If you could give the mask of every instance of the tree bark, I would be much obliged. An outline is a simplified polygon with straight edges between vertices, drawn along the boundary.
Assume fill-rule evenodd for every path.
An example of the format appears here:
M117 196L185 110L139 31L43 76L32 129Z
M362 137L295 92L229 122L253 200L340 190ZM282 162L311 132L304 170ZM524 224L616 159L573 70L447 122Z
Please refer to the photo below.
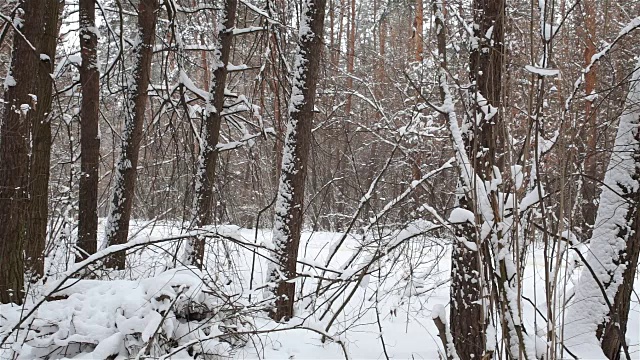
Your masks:
M99 71L97 61L97 31L95 21L95 0L80 0L79 4L80 12L80 39L82 63L80 69L80 79L82 94L80 117L81 174L79 184L79 207L78 240L77 244L82 253L75 258L78 262L97 251L97 238L98 216L97 210L98 194L100 144L99 131Z
M586 146L584 166L584 171L587 177L583 178L583 184L581 190L581 194L583 202L582 206L583 234L584 238L589 238L591 235L596 216L597 206L594 202L596 199L597 179L601 179L597 172L597 153L596 149L597 141L597 118L592 99L588 98L585 104L585 121L583 125L586 129ZM596 5L594 0L586 0L583 2L584 10L584 28L583 30L585 46L584 53L584 62L585 66L589 65L593 56L596 52L595 38L596 34ZM591 95L595 90L596 84L596 70L594 66L585 76L585 92L587 96Z
M41 132L42 128L48 128L48 117L51 101L51 78L57 33L58 1L54 0L22 2L20 14L19 30L23 36L14 33L11 66L5 84L5 98L4 114L0 136L0 225L0 303L22 303L24 280L24 261L23 252L26 248L30 266L36 273L42 273L42 250L44 246L44 237L37 239L43 243L26 243L26 230L30 216L29 191L38 190L29 185L31 181L41 182L38 172L34 172L34 179L29 179L31 140L34 144L33 156L39 159L36 165L45 160L48 174L48 160L35 153L46 147L47 140L46 133ZM30 128L35 125L37 138L31 139ZM46 212L44 234L46 235ZM38 197L37 202L43 201ZM46 198L44 204L46 210Z
M347 54L347 71L348 75L347 80L347 89L350 93L353 89L353 79L355 63L355 49L356 27L356 0L350 0L350 14L348 31ZM347 116L350 116L352 108L352 98L351 94L347 94L345 109Z
M415 60L422 63L424 56L424 44L423 40L424 20L424 11L423 0L415 0L416 12L414 22L414 31L415 53Z
M133 199L137 176L138 153L142 136L142 131L148 97L147 90L149 85L157 16L157 12L159 5L157 0L140 0L138 7L138 28L140 41L133 50L136 60L131 81L132 86L128 89L127 98L127 113L122 138L120 158L115 170L115 181L109 213L105 230L105 245L123 244L127 242ZM124 269L125 263L125 252L120 252L107 259L106 266L118 269Z
M236 14L237 0L226 0L224 7L224 23L218 34L219 58L214 61L213 79L209 93L210 98L206 106L206 116L203 134L201 134L202 142L200 146L199 164L195 182L195 205L193 223L197 227L213 224L214 220L213 212L214 198L215 174L218 152L216 147L218 143L222 120L222 115L225 97L224 92L228 72L227 67L230 57ZM194 265L201 269L203 265L205 245L205 238L188 239L184 262L188 265Z
M504 32L504 1L477 0L473 2L475 33L479 45L471 48L469 81L476 86L470 94L473 108L471 114L481 119L464 119L466 131L462 133L465 149L471 162L470 165L479 181L491 181L493 177L493 166L498 165L498 127L502 125L499 110L501 102L501 82L503 62ZM471 211L476 215L476 224L465 223L457 226L456 237L476 245L477 249L471 250L463 241L455 241L452 253L451 316L451 330L457 352L462 360L479 359L486 355L487 307L489 291L482 287L489 284L488 277L492 272L488 242L478 238L480 228L483 221L483 215L478 203L482 201L474 188L466 188L461 182L458 201L461 208ZM485 98L491 108L495 109L495 114L489 117L483 112L479 104ZM490 28L493 28L490 40L485 35ZM477 181L472 177L471 182Z
M55 56L58 39L58 20L61 4L59 0L47 0L47 13L42 15L41 33L35 45L40 56L40 65L37 72L37 90L33 93L37 102L35 109L36 116L31 119L31 140L32 144L30 160L29 179L29 214L26 226L25 253L27 269L35 279L44 276L44 255L47 233L47 229L49 194L48 189L52 139L50 117L52 98L52 89L53 81L52 76Z
M295 278L299 243L302 228L305 181L306 176L316 90L321 54L326 0L306 0L303 4L303 10L300 23L298 47L293 68L293 81L289 108L289 115L283 155L283 161L276 204L273 234L274 258L277 264L271 264L268 270L269 282L275 285L270 290L275 296L275 305L270 311L270 317L275 320L286 320L292 317L295 294L295 282L289 281Z

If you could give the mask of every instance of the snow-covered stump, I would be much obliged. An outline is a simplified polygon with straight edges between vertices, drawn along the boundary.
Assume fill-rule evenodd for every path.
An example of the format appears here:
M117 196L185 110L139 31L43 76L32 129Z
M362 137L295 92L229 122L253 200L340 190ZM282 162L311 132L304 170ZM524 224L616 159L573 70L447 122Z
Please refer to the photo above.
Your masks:
M575 295L569 309L565 323L565 345L580 358L604 358L615 359L619 358L621 348L628 354L625 342L625 335L631 297L640 249L640 61L639 61L631 78L631 83L624 112L620 118L612 155L606 172L594 229L591 238L584 268L575 289Z

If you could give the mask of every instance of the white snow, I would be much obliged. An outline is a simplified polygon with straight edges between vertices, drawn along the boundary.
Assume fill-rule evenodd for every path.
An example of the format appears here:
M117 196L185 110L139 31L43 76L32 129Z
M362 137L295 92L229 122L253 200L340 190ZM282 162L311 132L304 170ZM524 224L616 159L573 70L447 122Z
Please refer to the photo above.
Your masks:
M640 191L640 185L637 179L638 170L634 155L640 152L640 144L637 139L640 126L640 60L631 78L631 85L626 101L627 110L621 115L613 150L605 175L597 216L586 259L597 278L597 281L585 265L578 283L575 287L575 295L567 316L566 338L568 343L580 357L588 357L605 358L595 334L598 327L607 318L609 310L598 282L604 286L606 294L611 304L621 284L627 264L621 261L621 254L626 249L628 237L635 231L631 228L632 216L637 220L637 215L631 215L639 210L619 194L624 194L629 197ZM634 327L634 322L629 321L630 327Z
M388 277L384 282L374 273L359 285L334 326L326 331L327 318L320 319L321 314L306 307L312 299L302 300L295 306L299 315L286 324L278 324L267 319L264 313L254 311L253 325L246 330L257 329L264 333L252 335L252 339L243 348L219 341L220 332L214 325L208 334L194 330L196 323L183 323L174 316L167 316L159 327L163 311L175 314L191 301L215 306L221 299L206 296L211 288L223 287L226 294L238 294L238 301L249 309L262 301L253 291L264 285L269 255L266 249L258 249L256 275L250 292L249 279L251 268L252 247L239 246L226 240L224 246L208 242L210 254L224 254L225 248L230 249L238 275L228 287L224 285L228 280L211 278L191 269L181 268L165 270L157 254L174 253L177 243L169 241L155 243L166 251L158 252L154 246L140 252L130 253L128 261L135 267L137 276L128 280L99 281L95 280L67 281L72 286L56 293L68 298L45 303L24 326L37 326L47 330L36 337L33 332L21 331L18 336L26 345L15 347L21 358L34 358L58 348L66 350L66 358L105 358L108 353L131 359L140 351L143 338L155 336L157 344L164 344L163 338L172 334L180 343L168 350L176 353L172 358L186 358L188 346L195 346L194 350L222 354L232 359L338 359L345 358L341 346L334 341L321 342L321 334L327 334L338 342L342 340L351 359L378 359L382 353L381 337L385 341L390 357L404 359L436 359L443 348L432 318L448 319L449 279L450 256L441 250L442 239L421 236L407 241L407 245L425 252L417 267L402 260L407 252L396 251L388 257L397 261L380 263ZM299 252L309 265L298 264L300 273L307 273L309 268L323 263L330 250L326 245L337 241L343 234L322 232L303 232ZM535 276L539 287L527 286L522 290L529 299L544 299L543 272L544 267L541 249L534 246L526 263L525 278L529 285ZM139 245L181 234L180 224L159 224L144 229L146 222L131 222L132 233L140 234L131 243ZM0 339L23 313L20 307L0 304ZM228 226L207 229L249 244L254 243L255 230ZM361 247L358 237L348 237L344 246L338 250L337 262L341 263L352 256L352 250ZM314 294L316 282L308 278L297 278L297 285L305 295ZM536 312L531 305L523 301L523 323L532 327ZM638 351L640 330L630 325L628 334L632 351ZM634 301L630 315L629 324L640 322L640 306ZM258 243L271 237L270 231L258 230ZM347 279L349 274L357 276L353 266L348 272L342 272L340 278ZM224 276L215 270L215 262L209 262L211 275ZM11 351L3 346L0 350L0 358L4 359ZM52 282L40 291L44 293L60 284ZM380 315L382 332L377 327L376 308ZM153 347L151 354L161 355L160 348ZM315 304L323 304L327 298L321 296ZM83 348L72 345L79 342L87 345ZM402 238L417 231L409 229ZM209 256L211 261L225 256ZM340 300L333 308L335 312L341 304ZM252 302L248 302L248 295L253 293ZM374 296L374 291L378 291L378 302ZM538 317L538 326L545 323ZM182 292L184 299L175 297ZM414 274L408 281L407 274Z
M4 87L5 91L10 87L16 86L17 84L14 77L9 73L5 78L4 83Z
M472 224L476 223L475 222L475 217L474 213L466 209L460 208L458 207L453 209L450 215L449 220L450 222L455 224L458 223L463 223L468 222Z
M543 68L537 66L529 65L525 65L525 69L530 72L537 75L545 77L553 77L558 76L561 72L557 69Z

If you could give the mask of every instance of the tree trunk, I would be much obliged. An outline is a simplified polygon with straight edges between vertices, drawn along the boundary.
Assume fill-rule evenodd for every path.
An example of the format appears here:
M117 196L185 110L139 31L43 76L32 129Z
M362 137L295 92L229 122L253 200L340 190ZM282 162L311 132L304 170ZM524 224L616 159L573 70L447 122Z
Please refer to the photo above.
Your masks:
M80 79L82 94L80 117L81 174L79 185L79 199L78 247L83 253L76 257L77 261L83 260L87 256L95 253L97 249L97 238L98 216L97 211L98 193L100 144L99 131L99 71L97 61L97 34L95 22L95 0L80 0L79 4L80 12L80 39L82 62L80 69Z
M305 180L306 176L315 98L322 46L326 0L305 0L301 17L297 52L293 68L291 97L289 104L289 115L283 153L283 161L275 210L274 226L272 239L276 264L270 264L268 271L269 281L275 288L270 289L275 296L275 303L269 314L271 318L278 321L292 318L295 293L295 282L288 281L295 278L299 243L302 227Z
M47 0L47 13L42 15L41 34L35 45L41 58L37 73L37 89L34 93L36 101L35 112L36 116L32 118L31 127L31 140L32 144L29 174L29 213L26 227L25 248L25 253L27 269L35 279L44 276L44 254L47 232L48 208L48 189L52 140L50 118L53 80L51 76L54 68L54 62L58 38L58 24L59 10L62 5L59 0Z
M479 123L474 119L465 119L467 131L462 134L466 153L471 161L471 167L478 181L490 181L494 178L493 167L497 165L497 142L499 133L498 128L501 124L499 109L501 102L501 81L503 61L504 33L504 1L475 0L473 4L475 29L475 35L479 40L478 46L471 48L469 81L476 84L474 92L470 93L474 117L480 117ZM489 307L487 307L489 292L484 286L489 286L488 278L494 272L491 268L488 242L478 238L485 215L480 203L490 199L479 199L482 195L478 193L474 187L461 182L459 192L458 206L474 213L476 218L476 226L466 223L457 226L456 237L477 246L474 251L462 241L455 241L452 252L451 317L451 330L457 352L462 360L483 358L486 350L486 332ZM491 117L486 115L478 105L484 97L496 113ZM492 28L491 39L486 39L485 35ZM472 176L468 181L473 183L477 180Z
M127 242L129 226L137 175L138 153L142 136L142 131L148 97L147 90L150 80L151 63L155 38L155 29L159 4L157 0L140 0L138 7L138 28L140 41L133 50L136 60L135 66L130 84L135 84L128 89L127 98L127 113L122 138L120 158L115 170L115 181L109 213L105 230L105 245L123 244ZM112 256L106 263L109 268L124 269L125 263L125 252L120 252Z
M355 48L356 26L356 0L350 0L350 15L348 31L347 54L347 89L349 92L353 91L353 79L355 63ZM350 116L352 108L352 98L351 94L347 94L347 97L345 107L346 116Z
M215 177L215 169L218 156L217 146L221 127L225 95L224 90L226 85L227 71L231 50L237 5L237 0L226 0L224 7L224 22L218 33L219 49L219 58L214 61L213 79L209 93L210 98L206 106L206 116L203 134L201 134L202 143L200 147L199 163L195 181L195 205L193 222L196 227L200 227L214 223L213 209ZM205 245L204 238L188 239L185 256L185 264L194 265L201 269L203 265Z
M581 191L582 201L583 235L585 239L590 237L596 216L597 206L594 202L596 198L597 179L601 179L597 173L597 153L596 149L597 141L597 117L592 98L587 98L585 105L585 121L582 127L585 127L587 144L586 143L584 166L584 173L588 176L583 179ZM596 9L594 0L585 0L583 4L584 8L584 28L583 30L585 46L584 53L584 62L585 66L589 65L593 56L596 52L595 38L596 34ZM596 70L594 66L585 76L585 92L587 96L591 95L595 91L596 83Z
M44 236L41 236L42 228L38 228L39 235L30 229L30 234L41 237L33 240L42 243L25 242L28 222L30 217L29 191L33 191L39 206L44 201L44 233L46 237L46 199L40 198L39 187L30 186L29 172L30 160L30 141L34 143L33 157L38 160L35 164L38 170L44 161L47 169L44 175L40 170L34 172L33 185L41 185L41 176L48 176L48 156L45 160L40 152L44 150L50 138L42 128L47 129L51 100L51 77L57 34L58 0L43 0L24 2L20 5L21 11L19 29L25 37L14 34L12 57L10 70L5 81L5 98L4 114L0 136L0 224L0 303L22 303L24 280L24 263L23 250L27 250L29 265L34 272L42 273L42 249L44 249ZM36 133L30 134L31 125L37 128Z
M414 22L415 61L422 63L424 56L424 43L423 41L424 17L423 0L416 0L415 4L416 6L416 12Z
M601 358L618 359L626 331L629 309L640 249L640 60L631 79L631 85L626 101L626 107L620 119L613 151L605 176L600 197L600 203L586 261L588 266L583 269L578 283L575 288L575 295L566 320L565 342L581 358Z

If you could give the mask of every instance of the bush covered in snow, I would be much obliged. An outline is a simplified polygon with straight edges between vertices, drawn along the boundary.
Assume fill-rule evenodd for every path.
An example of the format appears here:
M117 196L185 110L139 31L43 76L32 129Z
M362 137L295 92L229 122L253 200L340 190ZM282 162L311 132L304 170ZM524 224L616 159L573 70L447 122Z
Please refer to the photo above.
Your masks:
M229 354L235 347L243 345L247 340L247 334L253 327L247 317L243 316L243 305L238 298L225 293L197 269L183 267L165 271L156 276L137 280L88 280L68 279L60 289L47 298L27 320L14 329L24 315L37 304L31 303L22 307L10 304L0 306L0 335L4 338L9 335L3 349L12 348L0 353L5 357L23 359L38 359L71 358L78 359L139 358L171 356L178 358L216 359Z

